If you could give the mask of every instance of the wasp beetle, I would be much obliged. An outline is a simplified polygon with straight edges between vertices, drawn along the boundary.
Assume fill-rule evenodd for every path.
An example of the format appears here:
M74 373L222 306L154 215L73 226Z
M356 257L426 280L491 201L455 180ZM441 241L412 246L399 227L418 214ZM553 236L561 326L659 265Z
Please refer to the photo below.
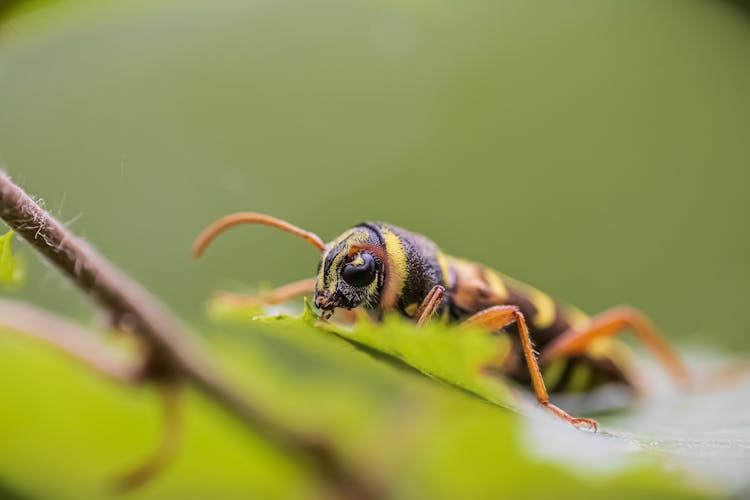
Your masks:
M503 331L512 335L515 348L498 368L504 375L533 390L540 405L574 426L596 430L595 420L573 417L550 402L549 393L590 390L610 384L619 384L637 392L638 385L629 356L620 355L625 346L611 337L631 329L679 384L686 385L689 371L643 313L628 307L616 307L591 318L573 306L554 301L542 291L482 265L445 254L429 238L386 223L366 222L355 226L327 244L317 235L269 215L250 212L229 214L212 223L199 235L193 247L194 256L200 256L212 240L225 230L239 224L261 224L274 227L304 238L321 252L316 277L302 280L279 288L262 297L265 304L279 303L307 293L314 293L314 303L326 320L338 309L362 308L377 318L389 312L396 312L413 319L421 326L433 317L464 325L478 326L492 332Z

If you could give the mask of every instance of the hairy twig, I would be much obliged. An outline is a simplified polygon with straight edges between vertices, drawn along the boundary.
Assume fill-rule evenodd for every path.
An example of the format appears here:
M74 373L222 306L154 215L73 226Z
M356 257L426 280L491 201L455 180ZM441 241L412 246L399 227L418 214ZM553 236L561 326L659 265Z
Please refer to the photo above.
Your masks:
M187 335L188 328L145 289L99 254L87 243L73 234L41 207L4 173L0 171L0 217L35 249L86 293L102 306L115 320L116 324L125 326L140 336L151 350L146 375L153 380L178 378L188 381L251 427L285 449L302 454L314 464L325 480L329 481L340 496L350 498L372 498L376 496L373 488L343 460L331 444L322 438L301 434L279 423L226 382L213 368L193 336Z

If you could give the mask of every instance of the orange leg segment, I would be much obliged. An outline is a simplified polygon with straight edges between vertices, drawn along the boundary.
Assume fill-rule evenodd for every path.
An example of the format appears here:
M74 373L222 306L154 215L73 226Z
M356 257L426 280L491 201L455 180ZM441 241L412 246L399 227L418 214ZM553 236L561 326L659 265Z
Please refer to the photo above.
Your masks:
M583 353L595 340L616 335L627 330L633 330L638 338L653 354L657 360L667 371L672 378L682 387L687 388L690 380L689 372L684 363L674 350L658 332L649 319L641 312L628 307L618 307L609 310L593 318L590 324L583 329L569 330L555 339L546 346L540 358L541 362L547 362L557 357Z
M416 312L415 316L417 319L417 326L422 326L428 322L440 305L445 294L445 288L440 285L435 285L422 302Z
M501 305L490 307L478 312L465 321L461 326L468 327L479 327L492 331L496 331L514 323L517 325L522 348L531 377L534 391L538 401L543 407L558 417L579 428L589 428L595 430L599 427L595 421L591 419L574 417L550 403L548 393L538 364L534 353L527 324L524 316L518 307L510 305Z
M294 299L302 295L314 292L316 278L308 278L284 285L265 293L254 295L235 294L227 292L216 292L214 295L215 300L235 307L246 308L254 308L283 303ZM358 318L358 312L340 309L336 313L338 319L346 323L354 323Z

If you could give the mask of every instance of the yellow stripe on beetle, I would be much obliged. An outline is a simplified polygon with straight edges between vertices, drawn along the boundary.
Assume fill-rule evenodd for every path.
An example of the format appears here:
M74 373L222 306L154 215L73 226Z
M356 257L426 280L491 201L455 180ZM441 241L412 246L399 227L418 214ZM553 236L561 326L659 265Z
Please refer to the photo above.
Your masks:
M405 311L407 315L413 318L419 306L419 304L415 302L408 305L404 308L404 313Z
M540 291L534 289L534 291L529 297L536 308L536 313L532 321L537 328L543 329L551 326L554 322L556 314L555 302L547 295Z
M554 323L556 316L556 307L555 302L550 296L531 286L503 275L502 279L510 284L514 288L516 288L525 295L534 306L536 312L531 320L536 328L543 329L550 327Z
M382 231L385 243L385 248L389 261L389 269L391 276L385 278L389 281L388 289L384 295L389 295L383 297L383 304L384 309L392 309L395 307L397 298L401 293L404 286L408 270L406 253L399 237L392 231L386 227L382 227Z
M504 300L508 298L509 293L505 284L500 276L495 272L490 269L487 269L485 277L490 288L494 295L497 296L500 300Z
M443 276L443 280L447 288L452 288L453 284L449 266L445 254L438 250L437 255L437 261Z

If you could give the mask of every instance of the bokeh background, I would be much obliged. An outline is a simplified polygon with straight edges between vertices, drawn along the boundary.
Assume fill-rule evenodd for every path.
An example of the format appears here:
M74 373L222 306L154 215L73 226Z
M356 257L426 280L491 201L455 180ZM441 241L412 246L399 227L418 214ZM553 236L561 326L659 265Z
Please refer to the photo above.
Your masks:
M330 239L360 220L384 220L427 234L451 253L482 261L592 312L625 302L647 310L671 337L746 350L747 346L746 308L750 245L747 218L750 207L750 19L740 3L689 1L467 2L429 1L273 1L159 2L46 2L29 14L5 20L0 45L0 157L7 169L64 220L185 314L200 318L202 301L213 287L293 280L314 274L316 258L304 245L266 229L245 229L229 235L198 264L189 261L187 248L198 229L217 216L236 209L275 213ZM26 293L35 300L67 310L84 306L41 266L34 266Z
M646 310L671 339L710 350L748 352L747 285L750 281L750 12L743 2L675 0L492 1L402 0L102 1L6 2L0 12L0 161L16 180L44 201L47 207L196 325L205 322L205 300L216 287L239 291L263 283L279 284L313 275L317 257L306 244L267 228L248 228L227 234L197 263L188 258L191 240L204 225L228 211L251 210L274 214L330 238L362 220L384 220L429 235L448 252L481 261L593 313L624 302ZM19 296L84 320L94 317L93 310L77 293L25 250L29 278Z

